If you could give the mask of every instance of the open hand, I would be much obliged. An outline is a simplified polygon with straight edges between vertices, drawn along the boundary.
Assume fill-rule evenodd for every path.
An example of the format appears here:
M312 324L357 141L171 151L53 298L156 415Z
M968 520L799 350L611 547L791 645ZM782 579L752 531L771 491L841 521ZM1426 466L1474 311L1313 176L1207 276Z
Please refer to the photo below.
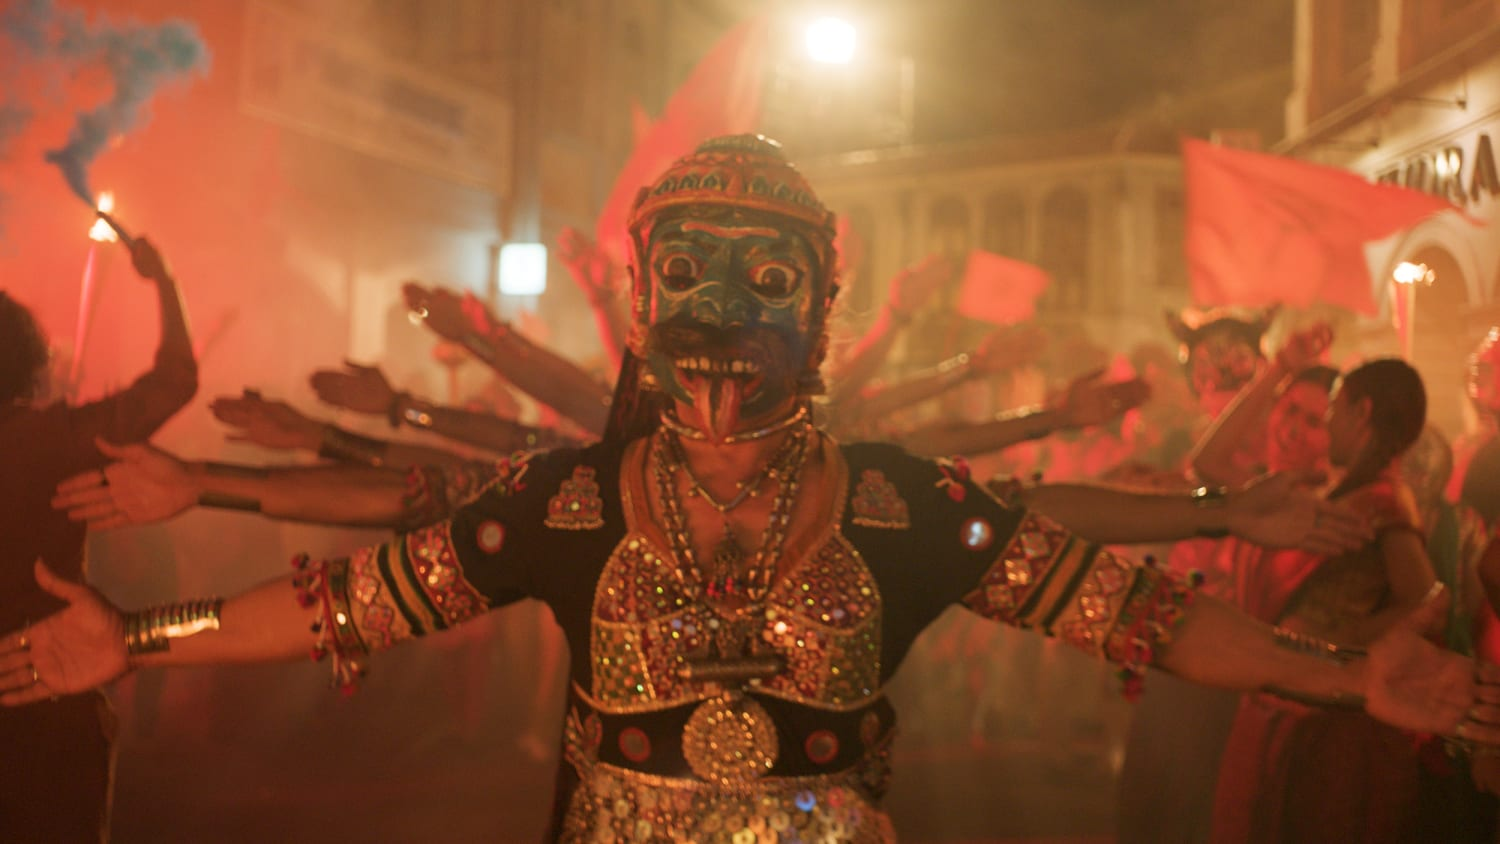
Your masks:
M51 503L54 509L65 510L70 520L86 522L91 529L105 529L158 522L172 517L197 504L198 491L184 464L173 455L146 444L117 446L96 438L96 445L105 455L118 461L100 470L92 470L65 480L60 484Z
M1327 322L1319 322L1305 329L1293 333L1276 356L1276 364L1285 374L1294 374L1318 363L1333 341L1333 330Z
M589 300L596 303L610 299L616 294L620 275L615 264L598 243L576 228L569 226L562 229L558 236L558 256Z
M344 370L318 370L310 376L310 384L321 400L330 404L360 413L382 415L389 413L398 396L379 367L361 365L345 360Z
M1437 585L1426 600L1372 644L1364 667L1366 708L1370 715L1390 725L1408 730L1435 734L1489 747L1500 746L1500 666L1479 662L1436 646L1422 634L1445 623L1449 604L1448 592Z
M239 430L229 433L227 440L253 443L267 448L316 450L321 444L323 425L283 402L264 399L257 393L248 390L240 397L231 396L218 398L209 407L216 419Z
M1105 370L1099 369L1078 377L1071 381L1052 405L1063 427L1076 429L1102 424L1118 417L1146 401L1150 395L1150 387L1143 379L1135 378L1111 382L1104 382Z
M899 271L889 282L888 306L896 313L909 315L920 309L953 274L954 270L952 263L943 256L934 253Z
M0 705L15 706L96 688L121 676L128 670L123 617L93 588L61 579L39 560L33 565L36 582L44 591L67 602L66 608L39 622L0 638Z
M1229 526L1232 533L1256 544L1276 548L1298 548L1324 556L1335 556L1360 548L1374 539L1373 527L1369 520L1344 503L1327 501L1318 495L1315 488L1323 479L1322 474L1314 471L1276 473L1260 477L1231 494L1228 505Z

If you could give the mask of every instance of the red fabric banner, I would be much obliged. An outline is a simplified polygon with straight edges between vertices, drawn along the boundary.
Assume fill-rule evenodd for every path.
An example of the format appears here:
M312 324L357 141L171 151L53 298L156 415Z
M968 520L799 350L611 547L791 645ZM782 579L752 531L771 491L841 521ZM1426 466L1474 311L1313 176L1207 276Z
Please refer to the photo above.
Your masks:
M1455 207L1445 200L1409 188L1369 182L1349 171L1288 158L1222 147L1187 137L1182 142L1186 198L1185 249L1194 304L1206 307L1228 305L1259 307L1279 303L1303 307L1319 301L1369 315L1377 314L1375 290L1363 250L1364 244L1412 226L1431 215Z
M1050 275L1039 266L975 248L969 254L961 281L956 310L963 316L1000 325L1011 325L1034 318L1036 302L1051 282Z
M678 158L691 152L701 141L714 136L752 132L760 124L766 60L767 23L764 17L756 17L736 25L714 44L668 101L661 116L638 136L634 149L618 176L596 223L596 240L615 261L623 265L628 257L626 220L638 191L647 185Z

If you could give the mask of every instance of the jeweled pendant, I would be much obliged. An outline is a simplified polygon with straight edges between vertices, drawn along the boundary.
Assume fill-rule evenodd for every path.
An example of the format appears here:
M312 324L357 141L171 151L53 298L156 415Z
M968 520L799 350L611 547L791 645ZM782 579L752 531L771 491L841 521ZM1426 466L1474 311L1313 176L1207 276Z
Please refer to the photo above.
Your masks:
M720 579L729 579L740 570L745 558L745 551L727 528L724 535L715 547L713 558L713 570Z

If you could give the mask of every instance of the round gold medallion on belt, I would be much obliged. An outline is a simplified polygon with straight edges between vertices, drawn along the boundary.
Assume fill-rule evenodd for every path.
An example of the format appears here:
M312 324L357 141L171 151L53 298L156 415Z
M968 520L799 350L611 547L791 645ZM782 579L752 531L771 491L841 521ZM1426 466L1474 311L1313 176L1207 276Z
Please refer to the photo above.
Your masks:
M684 728L682 746L684 757L695 774L704 779L726 785L750 782L768 773L776 761L779 749L776 731L766 710L754 700L738 695L722 695L704 702L693 712Z

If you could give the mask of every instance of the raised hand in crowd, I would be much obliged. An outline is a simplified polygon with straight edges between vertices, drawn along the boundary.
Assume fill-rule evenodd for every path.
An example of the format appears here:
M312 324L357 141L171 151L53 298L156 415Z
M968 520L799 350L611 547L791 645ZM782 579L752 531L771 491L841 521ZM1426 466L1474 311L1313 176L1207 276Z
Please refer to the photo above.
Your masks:
M955 273L955 267L949 259L939 254L931 254L898 272L890 281L886 307L897 320L908 320L929 301Z
M143 279L159 283L170 283L173 278L166 261L154 244L144 235L132 239L127 246L131 256L133 267Z
M390 415L400 395L391 385L379 366L362 365L346 360L342 370L332 369L317 370L309 378L311 386L320 399L326 403L359 413L375 415Z
M1306 328L1292 333L1276 355L1274 363L1283 376L1292 375L1306 368L1320 363L1324 355L1331 346L1334 338L1332 327L1326 322L1319 322Z
M622 298L625 275L598 243L576 228L564 227L558 237L558 256L586 297L593 312L602 344L614 367L618 368L622 360L625 338L628 328L628 314Z
M860 399L860 392L882 367L900 331L910 324L918 309L925 305L953 273L952 264L946 258L934 253L900 270L890 281L886 304L879 317L832 374L832 386L829 396L830 414L834 417L852 418L863 413L854 406Z
M237 430L231 431L226 438L234 442L246 442L273 449L289 450L293 449L316 450L321 446L324 425L283 402L265 399L256 391L247 390L240 396L228 396L215 399L210 405L210 410L216 419Z
M1141 377L1115 381L1105 381L1106 371L1101 368L1073 379L1047 406L1055 412L1057 426L1061 429L1077 429L1106 423L1143 404L1150 396L1150 386Z
M570 360L530 341L494 316L483 303L471 295L461 297L440 288L428 288L410 281L403 289L408 306L436 333L465 347L509 382L570 419L584 430L595 435L602 434L607 423L612 390Z

